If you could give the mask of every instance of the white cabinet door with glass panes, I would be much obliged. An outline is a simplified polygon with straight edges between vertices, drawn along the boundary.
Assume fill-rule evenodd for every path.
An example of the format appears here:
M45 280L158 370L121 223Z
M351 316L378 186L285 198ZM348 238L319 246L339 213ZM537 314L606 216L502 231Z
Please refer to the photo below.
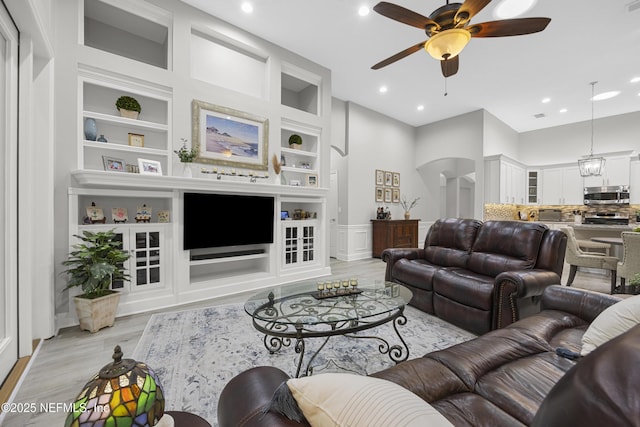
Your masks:
M282 227L283 237L283 267L289 267L298 266L305 263L310 263L317 262L316 243L316 238L317 226L316 221L306 220L301 221L288 221L284 222Z
M131 226L126 230L120 230L116 229L116 232L123 242L123 249L129 252L131 256L125 266L129 277L129 281L117 281L112 284L112 288L126 292L134 292L148 289L164 287L165 277L164 271L165 267L166 248L164 242L164 231L162 227L138 226Z

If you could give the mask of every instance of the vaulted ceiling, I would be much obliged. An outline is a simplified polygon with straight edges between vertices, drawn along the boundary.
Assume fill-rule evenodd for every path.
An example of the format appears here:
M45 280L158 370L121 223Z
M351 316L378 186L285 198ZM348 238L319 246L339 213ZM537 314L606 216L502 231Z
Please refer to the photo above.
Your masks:
M419 126L480 109L485 109L518 132L522 132L587 120L591 119L591 81L598 81L595 92L622 91L618 96L593 104L596 118L640 111L640 81L633 83L631 79L640 77L640 0L561 0L538 0L533 8L520 17L549 17L552 21L543 32L524 36L472 39L461 54L459 72L445 81L438 62L422 50L377 71L371 69L372 65L427 38L422 30L386 18L373 11L364 18L357 13L361 5L371 8L378 2L365 0L249 0L253 5L253 13L243 13L241 6L244 0L181 0L191 5L332 70L332 93L336 98L354 102L414 126ZM427 16L444 4L445 0L400 0L392 2ZM494 0L471 20L471 24L496 20L494 9L503 0ZM387 93L378 92L382 85L387 87Z

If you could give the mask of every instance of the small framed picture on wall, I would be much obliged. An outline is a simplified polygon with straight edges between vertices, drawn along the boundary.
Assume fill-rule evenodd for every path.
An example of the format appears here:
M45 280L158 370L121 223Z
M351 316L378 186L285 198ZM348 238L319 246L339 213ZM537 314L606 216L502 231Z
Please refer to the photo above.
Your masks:
M385 180L384 185L389 187L392 186L392 181L393 173L388 171L386 171L385 174Z
M399 203L400 201L400 191L398 188L394 188L393 190L392 188L392 203Z
M393 187L400 187L400 173L393 173L393 184L392 182Z
M375 185L378 186L383 186L384 184L384 172L385 171L376 169L375 172Z
M383 202L384 200L384 189L381 187L376 187L375 190L375 201L378 202Z
M392 201L392 189L390 188L385 188L384 191L384 202L387 203L391 203Z

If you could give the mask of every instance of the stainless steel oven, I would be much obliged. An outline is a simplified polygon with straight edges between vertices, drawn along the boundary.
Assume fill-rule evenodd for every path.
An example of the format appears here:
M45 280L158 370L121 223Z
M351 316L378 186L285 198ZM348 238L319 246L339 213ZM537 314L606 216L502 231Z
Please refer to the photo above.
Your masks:
M584 205L624 205L629 204L630 200L629 191L629 185L622 185L620 186L588 187L584 187Z

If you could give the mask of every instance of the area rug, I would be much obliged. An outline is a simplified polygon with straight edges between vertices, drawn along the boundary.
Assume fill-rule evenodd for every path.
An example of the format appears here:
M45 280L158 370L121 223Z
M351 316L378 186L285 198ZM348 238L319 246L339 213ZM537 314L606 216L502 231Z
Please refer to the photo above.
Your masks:
M219 394L226 383L237 374L252 367L266 365L279 367L292 376L296 371L297 354L291 345L274 354L269 354L263 343L263 335L253 328L250 318L239 303L185 311L156 314L151 317L132 356L136 360L147 363L158 375L165 391L166 409L192 412L204 418L213 426L217 426L217 405ZM351 371L363 375L379 371L394 365L387 354L381 354L378 350L379 340L354 339L333 336L314 360L314 373ZM429 352L441 349L471 339L474 335L411 307L407 307L405 313L408 320L406 325L399 327L410 353L409 358L417 358ZM399 341L391 323L360 333L366 335L375 334L388 340L393 345ZM307 347L306 354L311 355L325 339L316 339L305 340Z

